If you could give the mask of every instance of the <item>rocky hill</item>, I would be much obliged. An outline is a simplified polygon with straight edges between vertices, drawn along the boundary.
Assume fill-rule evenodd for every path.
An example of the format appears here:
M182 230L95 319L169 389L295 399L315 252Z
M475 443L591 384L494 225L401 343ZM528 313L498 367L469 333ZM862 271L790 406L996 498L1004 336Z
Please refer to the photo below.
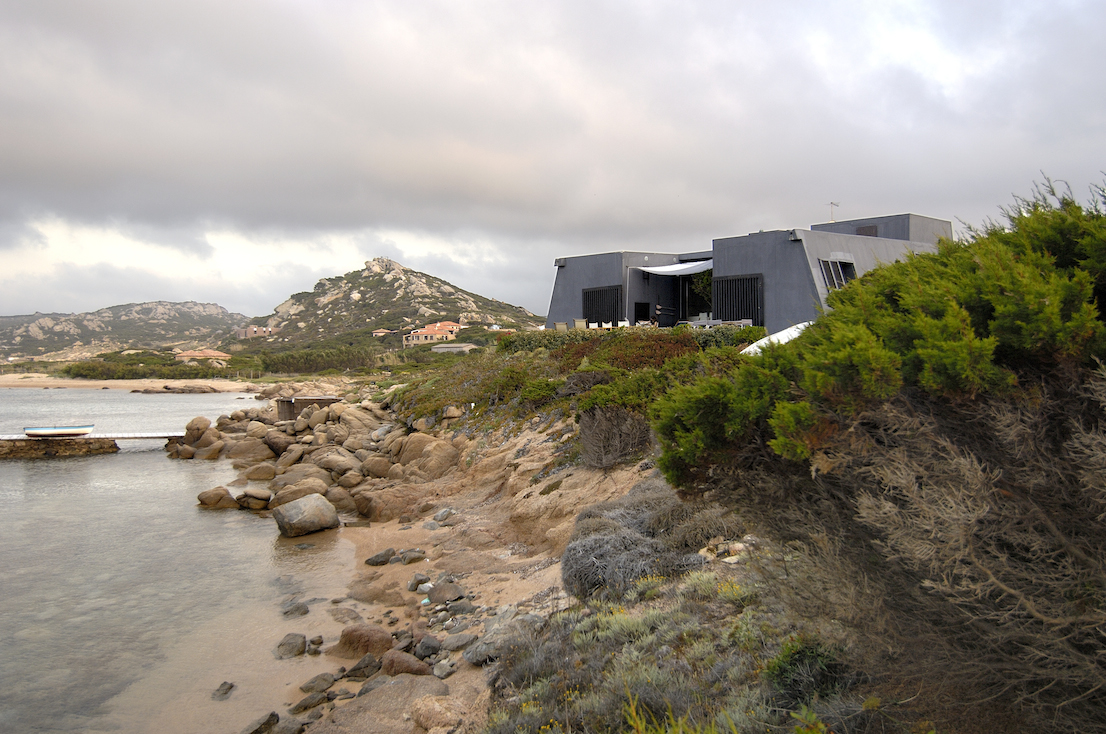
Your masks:
M463 325L494 324L517 328L535 328L545 321L523 308L465 291L440 278L413 270L387 258L379 257L365 263L365 269L318 281L313 291L298 293L279 305L271 316L255 319L251 323L280 329L279 339L290 342L308 342L324 336L330 337L349 332L382 328L395 329L445 320L454 320Z
M190 302L176 303L160 301L109 307L94 312L74 314L49 313L0 317L0 356L62 359L82 359L104 352L135 348L189 348L217 343L246 322L247 316L230 312L218 304Z

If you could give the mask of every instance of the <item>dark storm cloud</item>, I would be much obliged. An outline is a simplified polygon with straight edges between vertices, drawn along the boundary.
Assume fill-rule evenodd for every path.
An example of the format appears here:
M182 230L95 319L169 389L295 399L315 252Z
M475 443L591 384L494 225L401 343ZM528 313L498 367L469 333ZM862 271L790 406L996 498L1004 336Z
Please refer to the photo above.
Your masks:
M443 2L384 3L271 1L162 3L0 2L0 247L35 216L113 227L146 241L210 258L203 234L213 227L296 239L392 230L486 242L486 258L408 254L397 243L394 256L414 268L447 267L465 288L543 311L554 256L609 249L703 249L713 237L826 221L829 201L840 201L839 218L908 211L977 223L1045 173L1069 180L1078 196L1101 177L1105 90L1098 30L1106 25L1106 5L1090 2L797 3ZM272 285L258 287L255 304L284 297ZM364 256L388 253L379 241Z

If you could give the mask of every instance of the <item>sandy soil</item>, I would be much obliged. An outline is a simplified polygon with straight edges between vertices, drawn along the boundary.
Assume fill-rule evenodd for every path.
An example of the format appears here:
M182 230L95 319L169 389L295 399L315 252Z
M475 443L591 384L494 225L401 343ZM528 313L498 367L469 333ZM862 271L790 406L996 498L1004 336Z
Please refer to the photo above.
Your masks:
M165 387L209 386L220 392L243 392L258 387L252 383L218 379L206 380L168 380L146 379L120 380L94 380L67 378L48 375L43 373L0 374L0 388L106 389L131 390L158 389Z

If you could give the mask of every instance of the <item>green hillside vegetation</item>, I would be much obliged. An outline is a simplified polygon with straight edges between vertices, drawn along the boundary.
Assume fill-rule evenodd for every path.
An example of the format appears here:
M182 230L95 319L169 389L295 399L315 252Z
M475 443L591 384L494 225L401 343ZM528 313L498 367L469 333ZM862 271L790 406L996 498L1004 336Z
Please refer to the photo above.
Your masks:
M393 399L401 414L434 422L446 405L473 404L460 430L510 429L533 417L574 416L581 429L560 460L601 467L650 457L650 430L660 446L657 464L685 502L667 506L654 495L628 497L627 504L583 513L562 562L565 584L586 603L553 619L545 633L520 645L504 660L490 731L819 731L825 721L833 731L1106 731L1106 435L1106 340L1101 313L1106 253L1102 189L1085 206L1047 184L968 238L868 273L830 296L830 310L796 340L748 358L736 352L757 334L732 334L708 344L704 332L632 329L605 334L540 332L501 339L498 351L418 378ZM706 533L736 537L709 522L735 523L766 542L746 576L705 581L687 555ZM554 464L533 477L538 482L564 468Z

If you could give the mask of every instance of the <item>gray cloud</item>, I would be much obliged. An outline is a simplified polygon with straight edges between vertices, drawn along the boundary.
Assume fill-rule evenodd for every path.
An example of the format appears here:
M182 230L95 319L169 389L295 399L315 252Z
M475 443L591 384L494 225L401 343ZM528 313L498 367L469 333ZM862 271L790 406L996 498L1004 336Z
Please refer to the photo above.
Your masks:
M74 3L0 1L0 252L36 216L118 228L147 242L209 258L203 233L214 226L258 236L316 237L393 229L488 242L491 249L483 265L466 265L446 253L406 262L479 292L544 312L553 256L608 249L701 249L714 237L825 221L830 200L842 202L839 218L908 211L978 223L1046 173L1069 180L1078 195L1101 178L1105 93L1098 29L1106 25L1106 6L1095 2L777 3L431 2L143 2ZM251 314L272 309L301 272L251 288L252 297L214 293L211 300L239 300ZM366 236L365 255L388 254L388 245ZM117 292L107 272L102 296Z

